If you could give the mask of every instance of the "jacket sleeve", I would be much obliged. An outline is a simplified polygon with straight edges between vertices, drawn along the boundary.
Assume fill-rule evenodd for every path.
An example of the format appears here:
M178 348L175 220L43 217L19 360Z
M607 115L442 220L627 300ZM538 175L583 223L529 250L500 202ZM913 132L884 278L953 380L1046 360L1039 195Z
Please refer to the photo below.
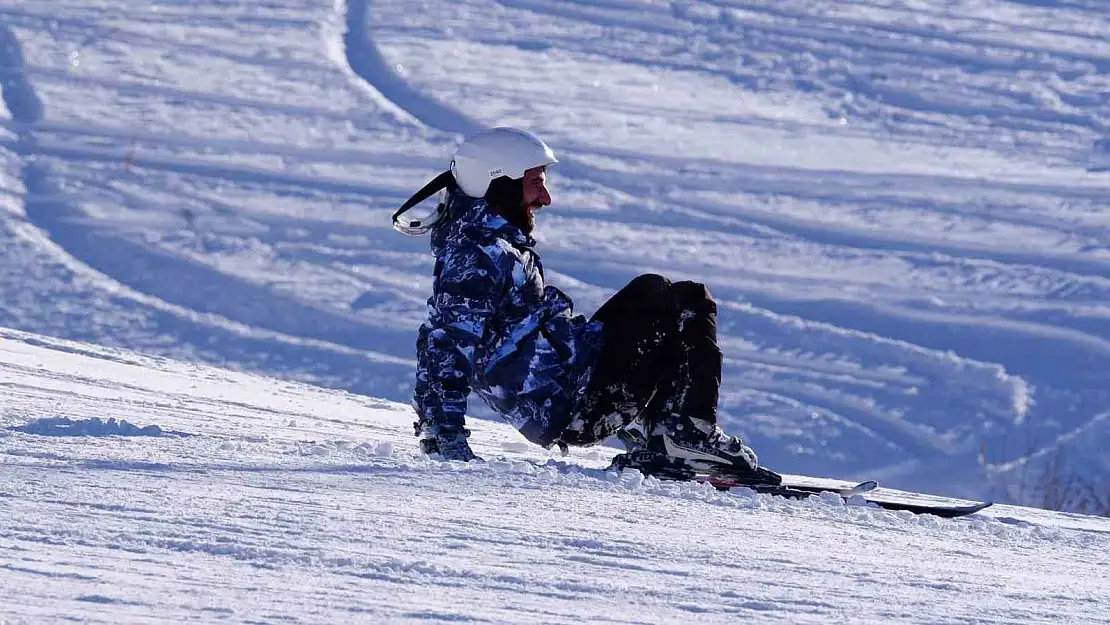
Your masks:
M463 429L474 369L475 347L484 337L490 317L498 310L509 274L503 267L506 254L496 246L484 247L471 244L454 248L437 261L432 295L428 302L428 318L420 329L417 343L418 369L413 404L420 421L437 428Z

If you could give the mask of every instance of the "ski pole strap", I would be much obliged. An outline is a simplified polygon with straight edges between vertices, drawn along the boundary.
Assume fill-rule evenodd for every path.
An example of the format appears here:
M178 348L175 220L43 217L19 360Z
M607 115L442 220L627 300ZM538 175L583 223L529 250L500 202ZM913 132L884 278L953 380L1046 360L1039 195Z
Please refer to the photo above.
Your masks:
M447 188L455 182L452 173L448 170L440 174L411 197L394 213L392 218L394 228L405 234L416 236L428 232L443 216L444 207L442 203L438 206L435 213L419 219L402 219L402 215L440 190Z

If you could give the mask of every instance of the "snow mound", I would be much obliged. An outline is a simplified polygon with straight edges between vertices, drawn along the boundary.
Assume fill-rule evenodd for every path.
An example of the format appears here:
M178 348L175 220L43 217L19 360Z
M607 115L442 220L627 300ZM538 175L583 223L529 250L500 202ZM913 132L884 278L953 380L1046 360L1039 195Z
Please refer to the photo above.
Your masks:
M165 430L156 425L142 426L137 426L125 420L91 418L76 420L65 417L53 417L34 420L21 426L15 426L9 429L30 434L45 436L148 436L152 437L167 436L190 437L188 433Z

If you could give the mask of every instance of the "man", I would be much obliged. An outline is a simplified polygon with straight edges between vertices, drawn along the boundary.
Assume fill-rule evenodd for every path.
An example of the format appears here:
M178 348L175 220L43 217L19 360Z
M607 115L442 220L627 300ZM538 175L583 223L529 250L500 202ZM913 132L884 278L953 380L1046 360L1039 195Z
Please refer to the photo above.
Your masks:
M536 212L553 201L546 185L546 168L558 162L549 147L531 132L499 127L474 136L458 148L449 169L409 201L393 217L398 228L413 234L431 229L435 279L426 321L419 330L417 379L413 402L419 420L414 424L423 452L465 462L476 458L469 445L465 419L468 395L472 390L532 442L546 448L594 445L617 433L637 458L653 457L705 469L744 474L775 475L758 468L756 454L738 438L725 435L716 424L722 357L716 341L716 304L703 284L671 281L653 274L639 276L605 303L589 321L574 313L570 297L546 283L532 236ZM398 217L441 187L447 190L431 226L415 220L403 226Z

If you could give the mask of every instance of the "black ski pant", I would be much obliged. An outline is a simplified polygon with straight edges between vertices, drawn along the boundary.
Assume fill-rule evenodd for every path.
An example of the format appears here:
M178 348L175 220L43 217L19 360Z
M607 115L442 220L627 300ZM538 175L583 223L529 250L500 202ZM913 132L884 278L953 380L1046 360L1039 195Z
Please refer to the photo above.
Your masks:
M703 419L715 424L721 375L722 355L717 343L715 302L703 284L688 281L674 282L656 274L645 274L634 279L605 303L591 318L603 324L603 346L585 393L575 410L570 426L560 438L568 445L585 446L601 442L635 419L640 417L649 428L672 414Z

